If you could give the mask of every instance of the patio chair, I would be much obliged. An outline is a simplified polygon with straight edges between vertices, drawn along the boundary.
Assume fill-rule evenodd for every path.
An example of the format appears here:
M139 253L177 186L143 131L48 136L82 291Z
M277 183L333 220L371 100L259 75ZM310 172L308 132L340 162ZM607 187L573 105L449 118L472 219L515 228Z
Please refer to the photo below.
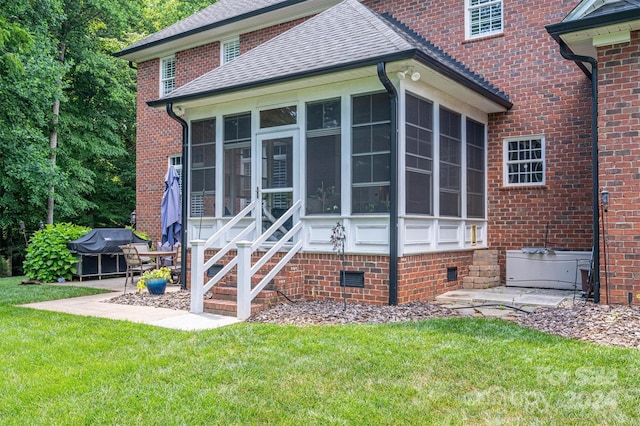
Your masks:
M133 274L136 272L142 273L148 270L154 269L157 265L153 262L144 262L137 249L134 245L123 245L119 246L123 253L127 267L126 271L126 275L124 291L126 293L127 282L128 282L130 276L132 285L134 284Z
M143 263L148 263L152 261L152 257L146 254L150 252L149 244L145 243L130 243L129 245L135 248L137 251L140 258Z

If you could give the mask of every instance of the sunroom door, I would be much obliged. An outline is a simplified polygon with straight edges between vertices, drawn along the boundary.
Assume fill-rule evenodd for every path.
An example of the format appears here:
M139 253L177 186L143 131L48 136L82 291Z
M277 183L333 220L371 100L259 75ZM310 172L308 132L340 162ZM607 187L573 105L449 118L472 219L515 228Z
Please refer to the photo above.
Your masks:
M260 157L258 174L259 180L259 188L262 199L262 223L263 231L267 229L293 205L295 188L297 178L293 168L297 161L296 132L284 132L280 133L258 136ZM288 220L282 228L275 233L277 239L291 228L292 221Z

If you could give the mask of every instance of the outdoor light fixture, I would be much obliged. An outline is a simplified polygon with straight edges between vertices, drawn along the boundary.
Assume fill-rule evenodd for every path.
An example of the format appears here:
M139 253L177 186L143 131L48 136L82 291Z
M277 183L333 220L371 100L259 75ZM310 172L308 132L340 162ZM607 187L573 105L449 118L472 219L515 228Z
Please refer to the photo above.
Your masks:
M398 71L398 76L401 80L406 78L406 77L408 73L412 81L416 82L420 80L421 76L420 72L414 71L412 67L408 67L405 71L399 72Z
M39 229L42 229L40 230L44 229L44 224L42 220L40 221L39 222Z
M603 208L605 212L608 210L609 202L609 192L605 189L603 189L601 193L601 201Z
M132 211L130 215L130 223L133 225L137 224L136 223L136 211Z

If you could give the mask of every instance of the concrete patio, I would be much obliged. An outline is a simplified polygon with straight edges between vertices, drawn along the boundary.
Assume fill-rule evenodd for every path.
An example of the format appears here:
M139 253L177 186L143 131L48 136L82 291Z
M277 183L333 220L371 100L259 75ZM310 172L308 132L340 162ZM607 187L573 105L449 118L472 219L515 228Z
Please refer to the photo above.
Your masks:
M77 281L54 285L74 286L96 288L111 291L108 293L20 305L24 307L79 315L90 316L135 322L166 328L187 331L214 329L239 322L236 318L204 313L200 314L194 314L179 310L142 306L125 305L105 302L107 300L123 294L124 288L124 277L108 279ZM135 285L127 285L127 292L137 292ZM180 287L174 286L168 286L167 292L178 291Z

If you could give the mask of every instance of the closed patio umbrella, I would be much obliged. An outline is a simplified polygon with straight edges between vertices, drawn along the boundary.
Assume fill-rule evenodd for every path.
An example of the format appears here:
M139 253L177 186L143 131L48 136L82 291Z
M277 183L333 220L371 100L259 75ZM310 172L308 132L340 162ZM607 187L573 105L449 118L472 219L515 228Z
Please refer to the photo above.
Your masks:
M165 188L161 204L161 215L162 237L161 244L169 243L172 247L177 243L181 243L182 218L181 207L180 184L180 178L176 172L174 167L170 166L165 177Z

